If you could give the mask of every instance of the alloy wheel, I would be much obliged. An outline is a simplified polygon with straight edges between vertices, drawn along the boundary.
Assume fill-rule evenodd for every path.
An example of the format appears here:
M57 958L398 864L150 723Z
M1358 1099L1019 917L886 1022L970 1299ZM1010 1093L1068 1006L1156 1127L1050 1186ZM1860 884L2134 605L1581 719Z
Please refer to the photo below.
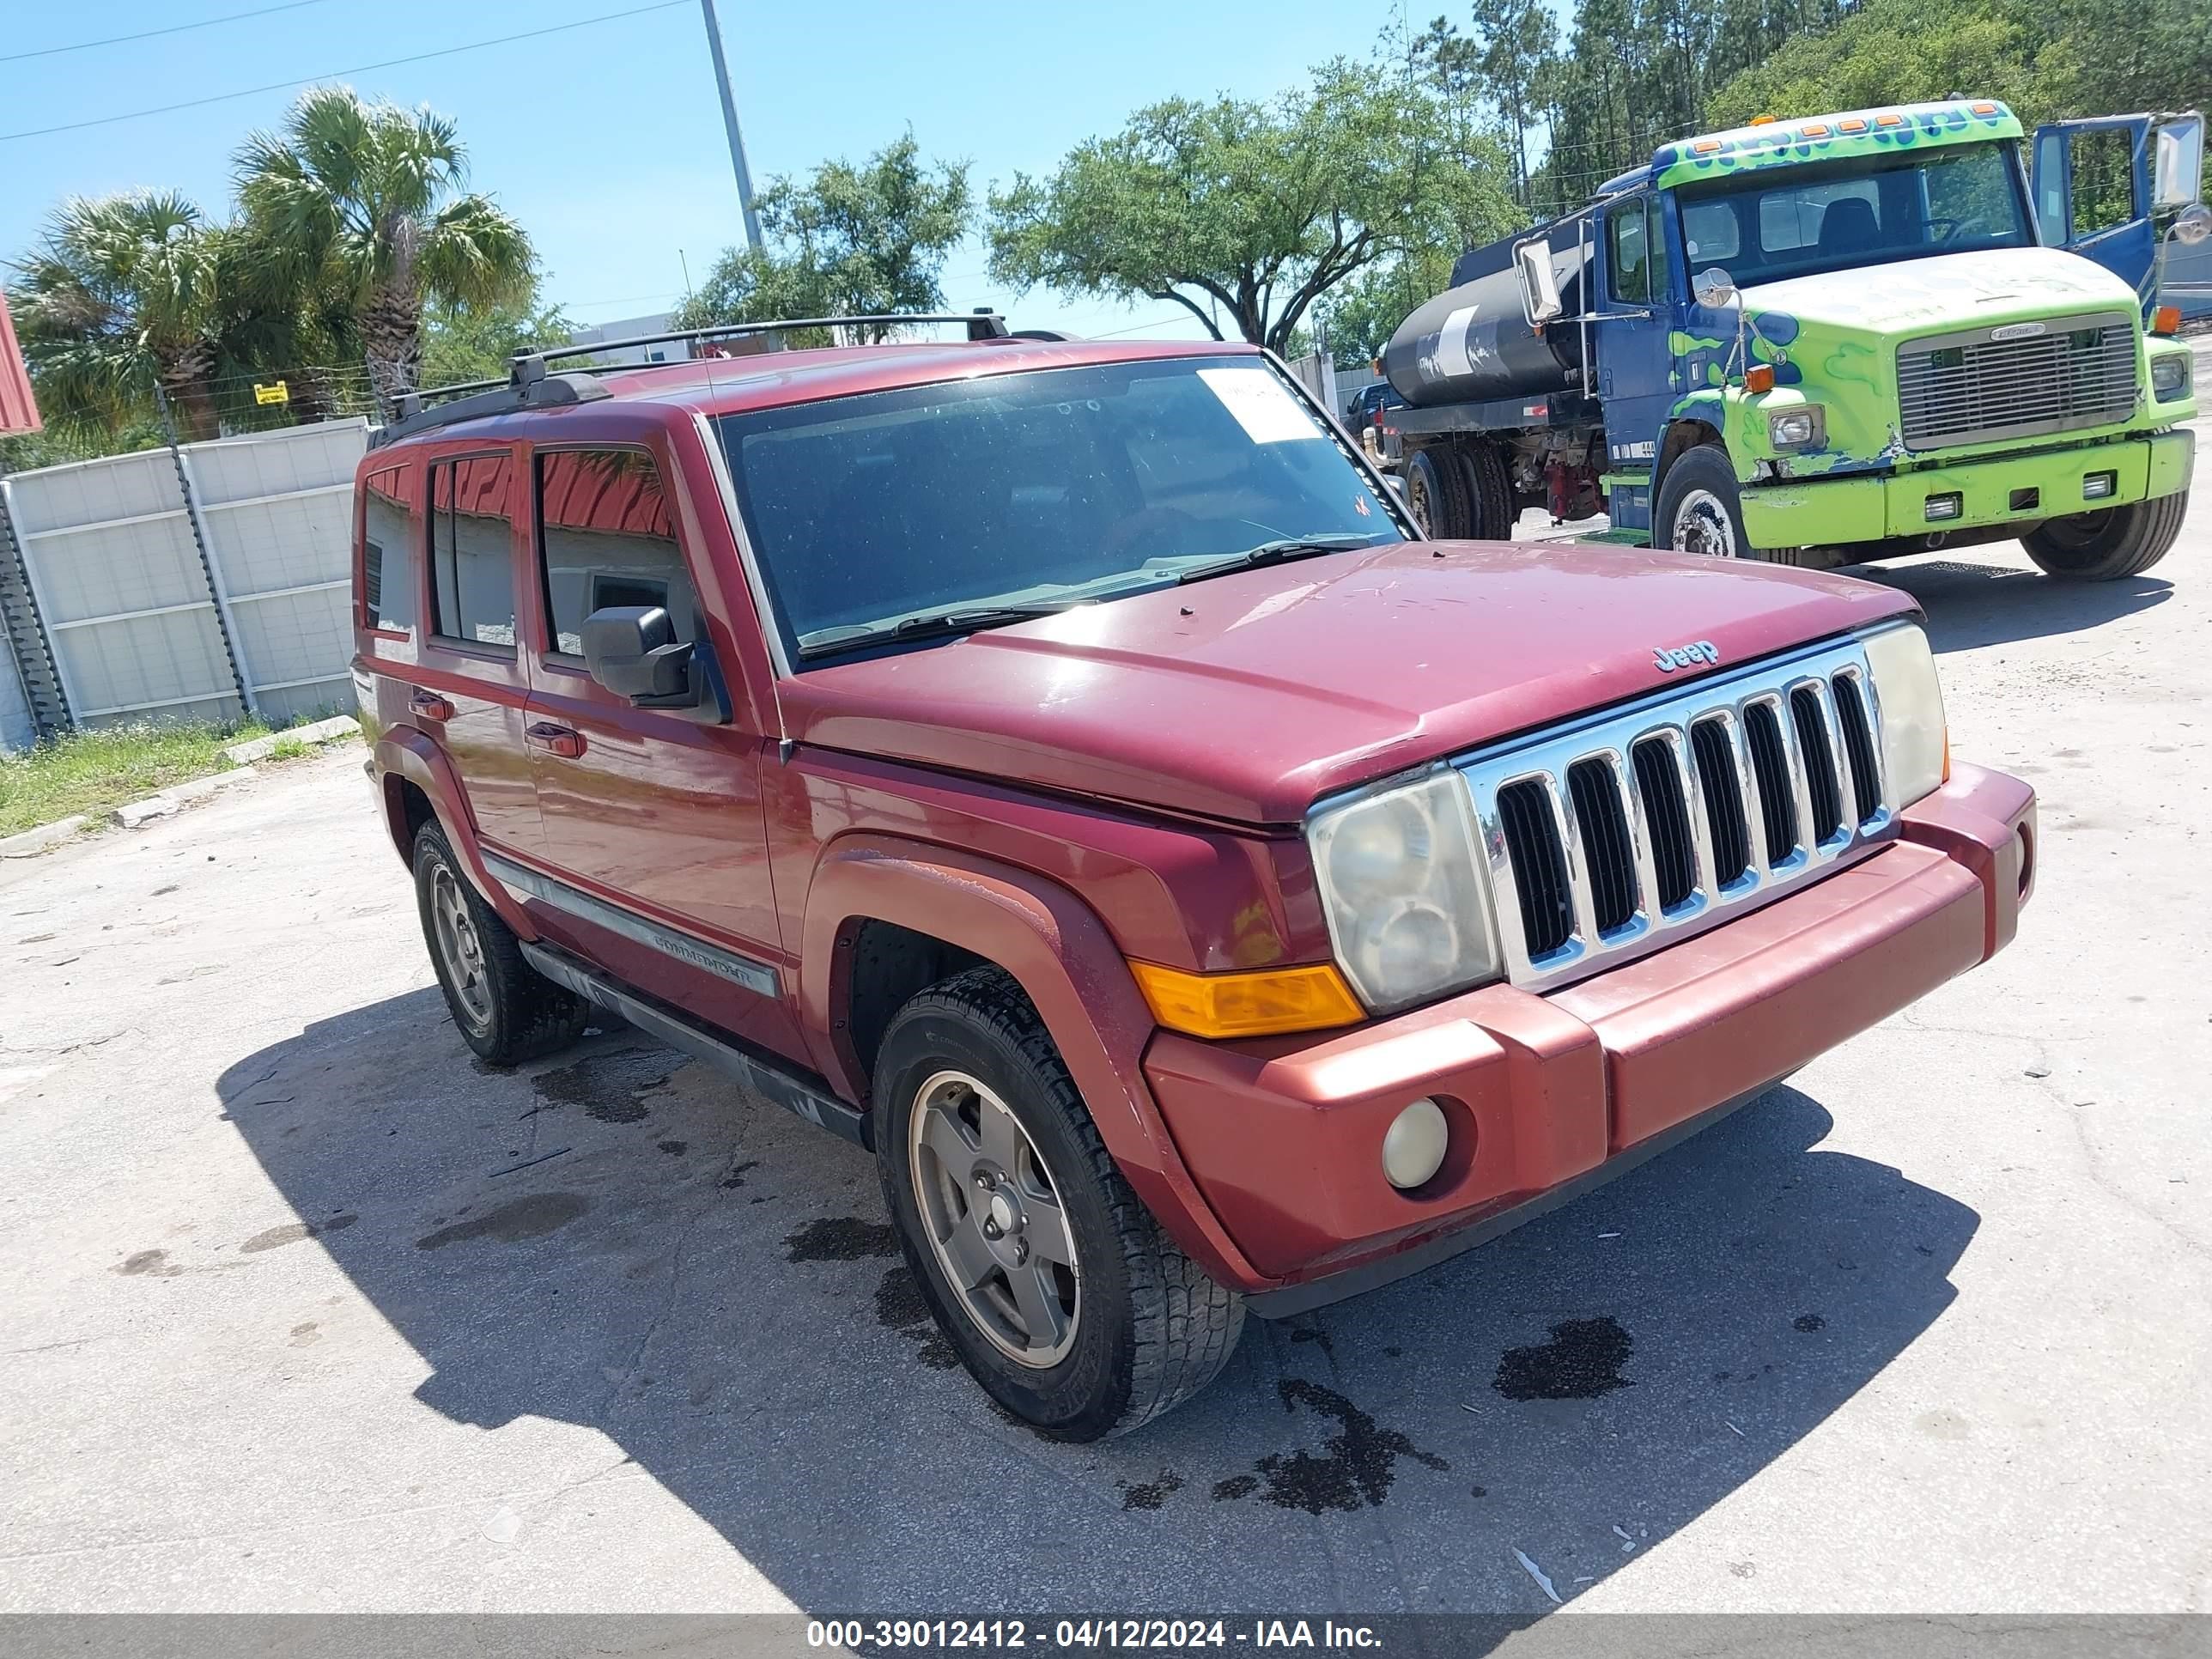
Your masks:
M909 1171L924 1230L935 1258L969 1319L994 1346L1022 1365L1042 1370L1063 1359L1073 1346L1081 1311L1080 1275L1073 1238L1057 1184L1034 1142L1007 1106L989 1087L966 1073L946 1069L921 1085L909 1120Z
M434 929L439 956L454 994L473 1025L480 1030L490 1024L494 1004L482 941L455 874L441 862L432 872L431 896Z

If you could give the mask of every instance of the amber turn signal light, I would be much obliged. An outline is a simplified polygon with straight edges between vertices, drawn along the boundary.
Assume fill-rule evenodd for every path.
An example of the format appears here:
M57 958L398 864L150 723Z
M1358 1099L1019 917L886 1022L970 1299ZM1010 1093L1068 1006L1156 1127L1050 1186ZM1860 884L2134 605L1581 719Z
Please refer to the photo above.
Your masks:
M1335 966L1327 964L1225 974L1196 974L1141 962L1131 962L1130 968L1158 1023L1169 1029L1206 1038L1232 1038L1322 1030L1358 1023L1365 1014Z
M1772 390L1776 381L1776 372L1773 366L1767 364L1758 364L1747 368L1744 373L1743 382L1747 392L1763 393Z
M2149 331L2153 334L2169 337L2178 334L2181 321L2181 313L2179 306L2161 305L2154 308L2150 316Z

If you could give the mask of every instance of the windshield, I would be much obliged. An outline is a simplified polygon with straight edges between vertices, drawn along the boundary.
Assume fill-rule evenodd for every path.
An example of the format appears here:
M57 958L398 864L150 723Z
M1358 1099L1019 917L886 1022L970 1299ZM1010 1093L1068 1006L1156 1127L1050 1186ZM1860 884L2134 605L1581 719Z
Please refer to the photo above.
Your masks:
M1405 539L1392 511L1271 363L1247 356L1175 359L994 375L720 418L751 545L793 659L813 659L927 636L928 619L954 618L939 634L1020 620L1018 614L1163 586L1238 554L1316 553Z
M1686 249L1692 271L1719 264L1740 288L1802 276L1945 253L2035 246L2009 144L1988 143L1748 173L1680 189L1680 213Z

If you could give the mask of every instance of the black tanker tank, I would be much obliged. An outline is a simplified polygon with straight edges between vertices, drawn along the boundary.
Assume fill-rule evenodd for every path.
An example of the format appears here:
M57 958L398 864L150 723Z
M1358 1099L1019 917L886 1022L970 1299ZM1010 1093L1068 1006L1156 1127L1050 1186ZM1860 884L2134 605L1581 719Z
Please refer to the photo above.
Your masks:
M1384 349L1383 371L1397 392L1417 407L1532 396L1565 390L1577 380L1581 363L1581 331L1571 324L1554 324L1540 331L1529 323L1512 247L1532 234L1525 231L1462 255L1452 271L1453 285L1419 307L1399 326ZM1580 311L1583 255L1575 239L1583 226L1572 222L1553 228L1551 253L1554 274L1567 317Z

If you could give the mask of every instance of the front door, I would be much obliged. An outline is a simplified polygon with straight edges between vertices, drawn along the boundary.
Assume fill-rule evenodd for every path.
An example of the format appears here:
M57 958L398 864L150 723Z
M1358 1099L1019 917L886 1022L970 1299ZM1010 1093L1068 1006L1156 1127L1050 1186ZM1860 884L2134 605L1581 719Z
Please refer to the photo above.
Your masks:
M1617 473L1650 470L1658 437L1681 392L1670 372L1675 359L1669 342L1676 275L1669 198L1639 191L1607 207L1596 227L1598 277L1594 291L1585 276L1585 291L1596 295L1594 350L1598 371L1597 387L1604 406L1609 470ZM1643 523L1632 522L1632 508L1615 497L1617 529L1650 529L1648 503Z
M2045 245L2066 247L2112 270L2135 289L2147 309L2155 301L2158 240L2153 210L2153 118L2146 114L2051 123L2036 130L2032 190L2040 234Z
M591 678L580 652L583 619L602 606L657 605L667 611L681 639L699 640L708 631L665 483L665 458L647 446L541 448L533 455L534 555L543 636L533 643L527 738L545 839L544 870L554 880L529 890L533 915L632 985L725 1029L784 1053L803 1053L781 981L782 956L769 869L759 776L770 741L732 722L713 696L698 708L639 708Z

